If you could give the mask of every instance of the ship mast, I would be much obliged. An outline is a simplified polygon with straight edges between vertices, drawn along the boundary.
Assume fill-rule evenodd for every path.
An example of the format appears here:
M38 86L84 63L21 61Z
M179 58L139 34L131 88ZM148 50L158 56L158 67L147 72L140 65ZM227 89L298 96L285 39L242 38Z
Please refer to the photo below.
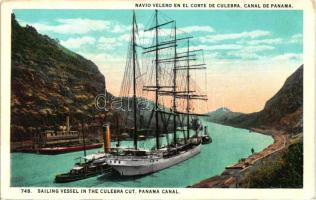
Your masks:
M137 149L137 113L137 106L136 89L136 43L135 32L136 20L135 11L133 11L133 17L132 34L132 46L133 64L133 105L134 123L133 134L134 144L134 148Z
M176 69L179 70L185 70L185 79L186 77L185 86L185 91L182 93L175 92L177 93L177 98L182 98L186 100L186 107L185 112L179 112L177 111L176 113L185 115L186 117L187 134L185 137L185 142L187 142L190 137L190 128L189 130L190 122L190 116L204 116L203 114L199 114L191 113L190 110L190 104L191 100L200 100L207 101L207 96L205 95L197 94L196 91L191 89L190 86L190 81L191 77L190 74L190 70L199 70L206 69L205 65L207 64L203 63L199 63L195 64L195 63L191 64L190 61L196 61L196 52L202 51L201 49L195 50L190 50L190 39L193 37L186 38L187 40L187 50L184 52L178 53L177 57L182 57L185 59L181 60L187 62L182 66L177 66ZM181 56L179 55L185 54L185 56Z
M155 67L156 83L155 100L155 113L156 133L156 148L159 149L159 132L158 115L158 102L159 78L159 70L158 57L159 59L158 52L158 16L158 10L155 10L155 40L156 44L155 53Z
M190 137L189 125L190 121L189 123L190 114L189 116L190 108L190 65L189 44L190 46L189 42L189 38L187 41L187 71L186 69L187 73L186 76L187 82L186 80L187 84L187 99L186 97L187 103L186 101L187 105L186 111L187 113L187 139L191 138Z
M176 22L174 22L174 55L174 59L173 76L173 108L173 112L176 113L177 112L176 97L176 91L177 83L176 85L177 77L177 72L176 68L177 64L177 39ZM177 115L175 114L173 116L173 129L174 127L173 134L173 141L176 146L177 140L176 135L177 127L176 118L177 120Z
M145 30L145 32L148 31L154 31L155 39L155 44L152 46L148 47L144 47L145 52L144 50L143 54L154 52L155 54L155 69L154 67L155 75L155 82L153 86L145 86L142 90L149 91L154 91L155 93L155 108L151 111L156 113L155 114L155 128L156 144L156 148L158 149L160 148L159 139L160 132L159 119L159 114L165 113L165 111L161 110L159 110L159 96L160 94L165 91L161 91L161 88L169 88L169 86L161 86L159 81L160 69L159 63L165 62L164 61L164 60L159 58L159 50L165 49L169 48L173 46L174 41L170 41L164 42L159 43L159 28L174 22L173 20L163 23L159 24L158 15L158 10L155 10L154 17L155 25ZM151 120L151 116L149 122L150 125Z
M143 47L144 50L143 54L154 53L155 60L154 61L155 83L150 86L144 86L143 90L151 92L155 92L155 107L152 111L149 121L148 127L150 123L153 116L153 112L155 112L155 122L156 146L159 150L159 140L160 128L158 118L160 113L161 115L166 114L173 115L173 143L176 144L177 142L176 132L177 130L177 118L180 115L185 115L187 120L187 135L185 139L190 137L189 132L190 115L195 115L190 112L190 101L194 99L205 99L205 95L194 94L195 91L190 91L190 70L205 69L205 67L199 67L206 64L191 64L189 60L196 60L194 52L202 50L190 50L189 38L190 39L194 37L190 36L177 38L177 28L175 20L171 20L166 22L162 22L161 21L159 25L158 16L158 12L159 11L155 10L154 17L154 25L144 31L154 31L154 45L147 47ZM160 63L173 63L172 76L173 81L172 81L171 85L164 85L164 82L160 83L159 81L160 71ZM174 35L171 40L163 41L159 41L159 28L169 24L174 23ZM173 100L172 111L174 112L167 112L163 110L159 110L159 95L167 96L171 96ZM178 84L177 82L178 70L185 70L184 72L186 80L186 84L183 91L177 91ZM160 58L159 56L160 50L170 49L168 48L174 48L173 56L168 58ZM186 99L187 104L186 108L184 112L179 112L177 108L177 98ZM182 40L187 41L187 50L183 52L178 53L177 50L178 41ZM181 66L178 66L178 63L187 62ZM168 123L163 121L164 125ZM178 75L182 76L182 72ZM172 90L167 90L170 88Z

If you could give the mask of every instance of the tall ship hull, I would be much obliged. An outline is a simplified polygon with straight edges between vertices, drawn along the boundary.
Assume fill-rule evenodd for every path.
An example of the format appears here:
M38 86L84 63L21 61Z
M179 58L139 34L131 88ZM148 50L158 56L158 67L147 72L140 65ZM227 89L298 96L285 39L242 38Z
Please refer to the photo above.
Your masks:
M122 176L132 176L143 175L153 173L167 168L173 166L186 160L200 153L201 149L201 144L194 146L190 149L185 151L181 151L177 154L173 156L166 158L162 156L151 156L140 158L135 157L121 158L113 157L107 160L107 163L116 171Z

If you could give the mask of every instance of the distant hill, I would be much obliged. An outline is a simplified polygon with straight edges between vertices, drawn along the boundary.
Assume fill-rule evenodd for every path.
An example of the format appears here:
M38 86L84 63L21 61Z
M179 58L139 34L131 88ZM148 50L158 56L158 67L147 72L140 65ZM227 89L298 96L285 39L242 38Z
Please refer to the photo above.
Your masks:
M252 127L269 126L274 127L280 129L289 129L292 131L297 132L302 131L303 123L303 65L302 65L289 77L288 77L283 86L265 105L264 109L258 112L253 113L249 114L245 114L229 112L224 112L224 114L216 114L215 118L211 112L209 120L215 122L240 127L248 128Z
M105 93L105 78L100 72L97 66L91 61L61 46L57 40L52 39L45 35L41 35L32 26L21 27L16 20L14 15L12 15L12 25L11 90L11 140L23 140L31 137L32 131L37 128L41 127L43 129L52 128L65 122L65 115L70 115L72 121L79 121L83 118L92 117L98 113L95 108L94 100L97 95Z
M243 113L233 112L227 108L223 107L220 108L214 111L207 113L208 115L207 119L213 122L224 123L231 120L231 119L241 115Z

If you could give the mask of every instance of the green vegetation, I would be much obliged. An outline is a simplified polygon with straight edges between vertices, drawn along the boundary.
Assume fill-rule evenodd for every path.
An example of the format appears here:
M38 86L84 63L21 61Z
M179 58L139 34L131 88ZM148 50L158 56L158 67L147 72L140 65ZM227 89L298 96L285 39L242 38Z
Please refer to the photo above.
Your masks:
M290 145L288 149L283 152L279 159L271 161L266 163L257 170L248 175L245 180L241 182L242 187L257 188L303 188L303 143L301 140L300 142Z
M101 113L95 107L94 102L97 95L105 93L105 78L94 63L60 45L58 40L50 38L37 32L34 27L27 25L23 28L16 20L13 13L11 22L12 28L12 34L11 79L11 141L21 141L31 139L34 132L40 130L55 129L64 124L66 115L70 116L73 129L76 129L80 121L95 120Z

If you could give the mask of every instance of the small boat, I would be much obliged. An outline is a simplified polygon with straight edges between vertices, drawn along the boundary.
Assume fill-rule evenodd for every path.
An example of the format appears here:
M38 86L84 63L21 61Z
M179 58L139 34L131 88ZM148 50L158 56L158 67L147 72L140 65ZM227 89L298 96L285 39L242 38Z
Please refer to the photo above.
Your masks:
M201 136L202 140L202 144L207 144L212 143L212 138L209 136L207 126L205 126L204 129L204 134Z
M99 175L109 173L112 171L112 167L107 164L106 162L106 158L109 157L113 151L115 150L111 149L110 130L109 126L105 126L104 128L103 126L103 132L104 152L100 152L88 155L86 154L87 144L86 146L84 142L84 157L79 157L79 162L75 163L74 167L67 173L65 173L59 174L55 176L55 182L58 183L62 183L75 181L80 180ZM84 137L84 133L83 131L83 135Z
M106 164L105 160L106 154L102 153L98 153L96 154L92 154L83 158L84 162L79 161L81 162L75 164L75 165L68 173L64 173L56 175L55 177L55 181L56 183L60 183L71 182L80 180L99 175L106 173L110 173L113 169L108 165Z
M145 140L147 138L143 135L139 135L138 138L138 140Z

